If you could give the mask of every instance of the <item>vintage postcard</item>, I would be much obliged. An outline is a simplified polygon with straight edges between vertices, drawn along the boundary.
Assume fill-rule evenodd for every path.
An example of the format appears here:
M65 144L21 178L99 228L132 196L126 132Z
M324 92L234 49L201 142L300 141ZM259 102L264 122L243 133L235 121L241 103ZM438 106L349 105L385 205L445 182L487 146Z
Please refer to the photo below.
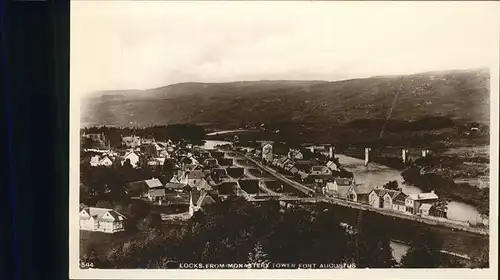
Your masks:
M498 180L498 101L500 6L497 2L350 2L96 1L71 1L71 157L70 170L70 279L329 279L472 278L491 279L497 276Z

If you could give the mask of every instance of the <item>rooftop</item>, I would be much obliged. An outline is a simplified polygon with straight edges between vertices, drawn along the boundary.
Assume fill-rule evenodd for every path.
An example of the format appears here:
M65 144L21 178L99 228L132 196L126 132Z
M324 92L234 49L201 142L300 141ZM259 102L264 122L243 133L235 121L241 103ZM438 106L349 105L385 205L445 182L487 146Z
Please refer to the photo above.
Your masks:
M420 210L428 211L430 210L432 206L431 204L424 203L420 206Z
M342 186L347 186L351 185L352 181L351 179L345 178L335 178L335 181L337 185Z
M439 199L439 197L432 191L428 193L426 193L410 194L410 198L414 200L432 200Z

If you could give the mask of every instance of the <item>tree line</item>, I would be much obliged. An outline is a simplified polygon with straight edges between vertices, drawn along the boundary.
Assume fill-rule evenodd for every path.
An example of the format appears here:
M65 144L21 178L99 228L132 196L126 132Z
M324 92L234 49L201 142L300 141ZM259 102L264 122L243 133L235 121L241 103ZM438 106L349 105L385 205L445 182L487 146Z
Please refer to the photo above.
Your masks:
M91 134L97 133L100 134L104 134L106 139L109 143L111 147L121 147L122 143L122 137L135 135L144 138L153 138L158 141L166 141L169 139L175 142L183 140L187 141L193 144L198 144L202 142L206 134L205 129L201 126L193 124L172 124L168 125L159 125L148 127L139 128L137 127L112 127L108 126L90 127L82 129L82 133Z

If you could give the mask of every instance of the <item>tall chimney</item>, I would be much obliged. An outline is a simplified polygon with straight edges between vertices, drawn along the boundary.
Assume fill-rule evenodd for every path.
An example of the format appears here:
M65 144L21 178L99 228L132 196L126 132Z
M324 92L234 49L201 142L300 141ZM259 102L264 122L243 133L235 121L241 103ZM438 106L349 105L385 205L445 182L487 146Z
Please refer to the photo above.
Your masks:
M331 146L329 148L329 159L333 159L334 157L334 150L335 148Z

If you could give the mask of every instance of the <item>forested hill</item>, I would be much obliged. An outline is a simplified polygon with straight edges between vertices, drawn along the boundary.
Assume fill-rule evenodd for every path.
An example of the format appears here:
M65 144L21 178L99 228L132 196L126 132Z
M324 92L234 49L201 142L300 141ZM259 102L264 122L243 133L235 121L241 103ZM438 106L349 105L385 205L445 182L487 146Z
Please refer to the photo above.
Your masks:
M400 120L415 120L420 118L437 116L446 117L458 122L474 122L489 123L489 72L484 69L433 72L404 76L385 76L332 82L320 81L266 81L219 83L181 83L159 88L140 91L129 90L102 92L87 97L82 103L82 124L86 126L94 125L145 126L160 124L185 123L193 123L228 128L233 128L272 122L281 122L301 124L344 123L360 119L385 119L397 91L401 92L394 106L391 119Z

